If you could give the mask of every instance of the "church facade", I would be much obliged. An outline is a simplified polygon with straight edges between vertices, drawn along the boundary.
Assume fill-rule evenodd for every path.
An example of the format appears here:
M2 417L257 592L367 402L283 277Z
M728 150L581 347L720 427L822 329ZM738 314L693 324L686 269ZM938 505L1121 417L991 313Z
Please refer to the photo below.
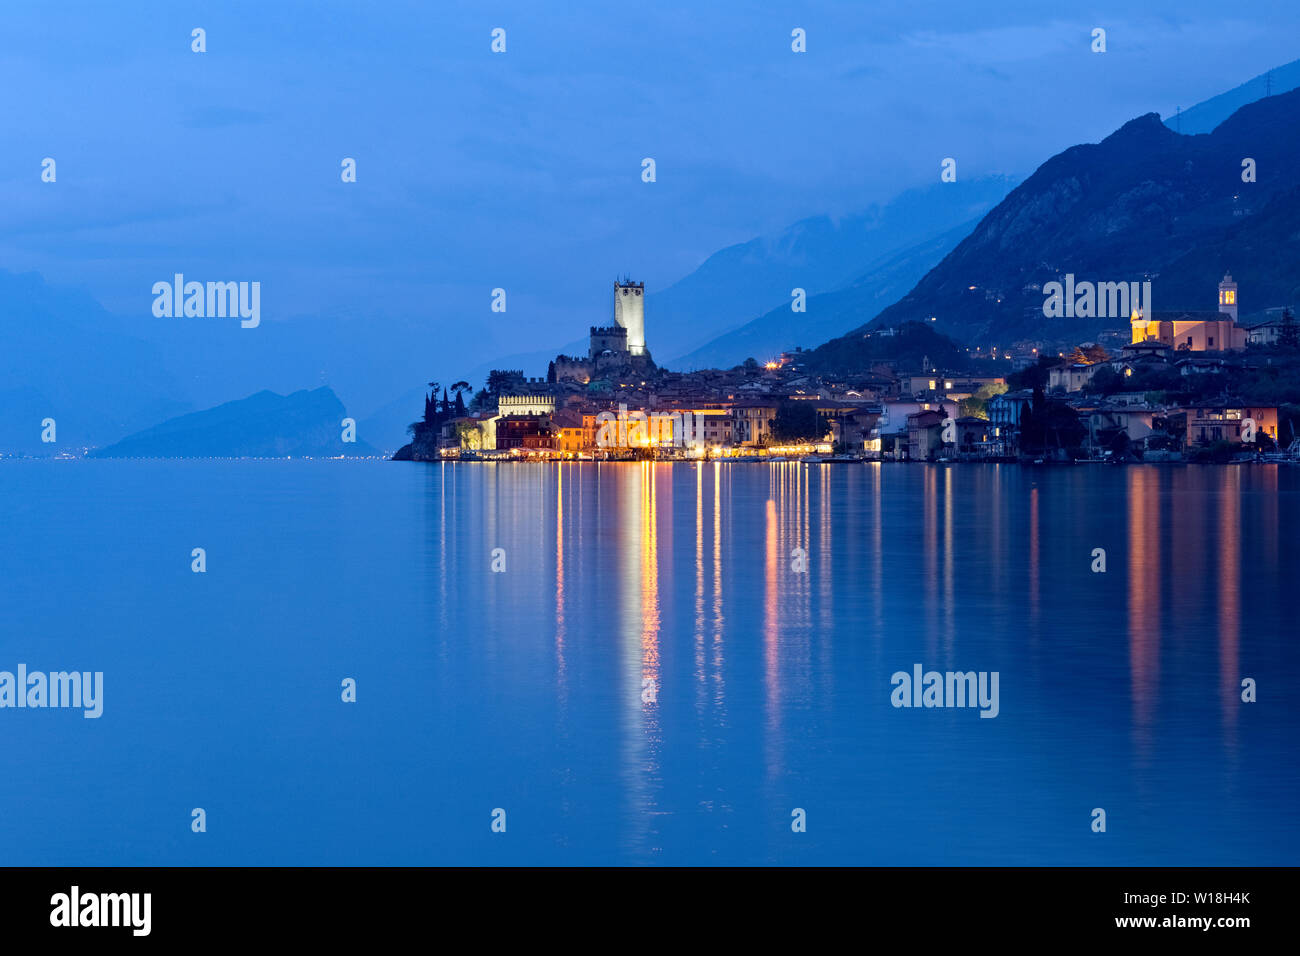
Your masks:
M1248 331L1236 324L1238 312L1237 285L1228 273L1219 284L1218 310L1212 311L1153 312L1148 317L1139 309L1131 314L1132 344L1148 342L1161 344L1175 350L1200 352L1233 351L1246 349Z

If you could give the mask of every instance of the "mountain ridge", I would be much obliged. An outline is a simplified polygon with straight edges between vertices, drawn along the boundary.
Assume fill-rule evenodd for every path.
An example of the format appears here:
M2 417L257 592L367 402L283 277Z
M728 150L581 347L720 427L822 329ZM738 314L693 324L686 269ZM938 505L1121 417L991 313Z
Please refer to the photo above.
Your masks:
M328 385L312 389L302 389L283 396L265 388L245 398L179 416L127 437L110 446L90 452L90 458L146 457L161 458L231 457L376 457L380 454L370 444L358 438L354 443L343 440L346 409Z
M1237 258L1223 241L1230 233L1255 244L1273 241L1294 248L1295 236L1283 224L1296 202L1292 185L1300 180L1300 89L1243 106L1210 134L1184 135L1168 129L1153 112L1136 117L1096 144L1077 144L1048 159L978 223L974 230L900 300L854 332L936 317L938 330L968 344L1003 345L1022 339L1050 341L1083 340L1106 328L1127 327L1127 317L1079 319L1051 326L1042 314L1042 285L1068 274L1096 281L1134 281L1152 277L1156 309L1214 307L1216 283L1230 268L1242 288L1243 314L1277 305L1300 281L1300 271L1290 266L1283 276L1269 276L1244 256ZM1193 277L1184 270L1163 272L1203 248L1219 249L1222 261L1200 258L1206 273ZM1244 158L1255 160L1256 181L1242 183ZM1276 201L1284 210L1256 218Z

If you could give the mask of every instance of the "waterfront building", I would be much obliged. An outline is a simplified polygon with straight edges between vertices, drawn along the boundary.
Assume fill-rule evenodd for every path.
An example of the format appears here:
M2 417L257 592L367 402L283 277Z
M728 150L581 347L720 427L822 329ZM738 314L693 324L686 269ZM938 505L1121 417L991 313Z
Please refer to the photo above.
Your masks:
M1243 440L1243 428L1247 419L1253 421L1256 435L1267 435L1276 441L1278 436L1278 407L1249 406L1225 403L1170 408L1169 415L1186 414L1185 446L1189 447L1221 441L1239 442Z
M976 460L1003 457L1009 454L1009 445L1000 427L988 420L970 416L965 416L955 420L956 453L960 460Z
M550 416L550 424L555 450L558 456L575 458L583 452L590 450L586 443L586 434L583 414L577 410L566 408L557 411Z
M550 427L549 415L540 414L522 414L503 417L496 422L496 438L495 449L500 450L530 449L535 451L555 446Z
M991 397L986 404L986 411L992 424L1005 430L1018 428L1024 411L1032 402L1032 389L1022 389L1017 391L1004 393Z
M913 414L925 411L937 411L942 413L944 417L958 417L958 405L956 401L944 399L935 401L901 400L888 400L880 404L881 415L878 427L882 434L906 430L908 417Z
M675 431L671 436L675 442L695 442L715 452L720 451L732 444L736 421L733 416L731 403L724 402L698 403L678 402L658 405L658 412L672 412L677 414L672 427L681 427L687 434L678 435Z
M881 440L878 427L882 412L880 406L858 406L843 411L832 420L832 441L842 453L875 458L881 456Z
M1154 419L1162 414L1161 410L1142 404L1126 404L1107 401L1079 416L1088 429L1088 445L1096 451L1112 448L1118 435L1122 433L1128 442L1143 442L1154 433Z
M779 403L776 399L745 399L734 403L731 410L733 418L733 441L737 444L748 447L756 447L764 444L771 434L771 425L776 416Z
M944 412L936 410L926 410L906 415L908 437L906 449L906 457L911 460L924 461L936 456L943 448L942 436L944 423L948 417Z
M471 451L476 452L496 449L496 425L502 416L491 412L482 412L452 419L443 425L441 447L454 447L462 451Z

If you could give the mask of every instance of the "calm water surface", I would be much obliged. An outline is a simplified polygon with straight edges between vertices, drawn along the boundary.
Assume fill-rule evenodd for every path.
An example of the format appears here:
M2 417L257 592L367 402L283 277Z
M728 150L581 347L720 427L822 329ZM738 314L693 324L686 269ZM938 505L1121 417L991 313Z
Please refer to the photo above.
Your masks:
M1296 613L1300 581L1300 469L1279 467L653 464L506 465L299 461L168 462L0 460L0 670L103 670L104 716L92 721L71 710L0 709L0 859L9 864L854 863L905 864L1295 864L1300 857ZM1000 715L982 720L975 709L894 709L889 676L918 662L927 669L1000 672ZM1241 678L1258 681L1258 703L1240 702ZM190 572L192 548L207 549L207 573ZM206 809L207 833L190 832L192 808ZM339 700L344 677L357 680L357 703ZM1107 833L1090 832L1094 807L1107 810ZM490 832L493 808L506 810L507 833ZM807 812L807 833L790 831L794 808ZM807 574L791 570L795 547L807 551ZM1094 548L1106 550L1107 572L1092 573ZM505 573L491 572L494 548L504 549Z

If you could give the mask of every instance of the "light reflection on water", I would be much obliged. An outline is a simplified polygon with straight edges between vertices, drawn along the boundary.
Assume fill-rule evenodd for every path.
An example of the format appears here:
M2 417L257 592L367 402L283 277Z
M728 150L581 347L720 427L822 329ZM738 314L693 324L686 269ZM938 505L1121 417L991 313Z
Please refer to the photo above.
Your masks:
M0 466L12 543L2 560L5 606L14 608L3 661L94 660L112 680L106 716L97 726L56 714L3 714L15 743L0 760L0 846L17 862L1293 863L1297 847L1293 612L1300 469L749 464L346 464L319 462L26 462ZM1000 671L1001 713L891 708L889 675L917 663L934 670ZM201 845L170 838L165 808L204 800L224 809L223 836ZM56 751L100 783L98 804L66 787L71 771L40 762ZM198 581L174 555L206 540L220 572ZM358 677L359 703L344 707L332 689L344 674ZM30 593L64 594L63 615L49 616ZM489 833L488 811L508 809L508 833ZM1260 703L1240 702L1242 677L1259 681ZM1105 807L1110 831L1092 835L1089 812ZM808 833L790 832L794 807L808 811ZM1095 548L1106 550L1106 573L1091 572ZM504 549L505 573L491 572L495 548Z

